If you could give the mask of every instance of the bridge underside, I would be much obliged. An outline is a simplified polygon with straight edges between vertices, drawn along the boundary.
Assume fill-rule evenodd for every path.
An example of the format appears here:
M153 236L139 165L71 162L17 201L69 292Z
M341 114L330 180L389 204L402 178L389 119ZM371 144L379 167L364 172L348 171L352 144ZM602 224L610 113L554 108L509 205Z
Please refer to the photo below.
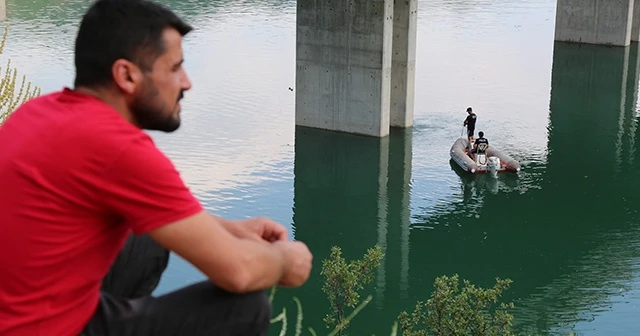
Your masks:
M628 46L632 41L640 41L640 0L557 0L555 35L555 41L571 42L617 46Z
M297 0L297 14L296 125L380 137L388 136L390 127L411 127L413 123L417 12L417 0Z

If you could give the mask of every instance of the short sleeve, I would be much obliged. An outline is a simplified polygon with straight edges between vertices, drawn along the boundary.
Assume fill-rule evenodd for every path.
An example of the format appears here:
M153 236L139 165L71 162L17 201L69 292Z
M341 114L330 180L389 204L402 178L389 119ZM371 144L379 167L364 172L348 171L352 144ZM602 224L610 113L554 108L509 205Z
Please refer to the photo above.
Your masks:
M103 199L108 209L123 220L125 225L131 228L135 234L142 234L159 227L193 215L203 210L201 204L193 195L185 184L172 162L159 150L147 135L133 140L121 153L105 173L105 184L102 188Z

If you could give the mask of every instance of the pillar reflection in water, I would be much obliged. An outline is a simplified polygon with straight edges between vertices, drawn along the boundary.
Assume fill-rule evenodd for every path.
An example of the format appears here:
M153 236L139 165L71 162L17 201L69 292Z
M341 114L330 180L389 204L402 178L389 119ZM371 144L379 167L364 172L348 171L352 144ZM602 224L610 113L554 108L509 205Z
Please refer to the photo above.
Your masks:
M621 114L624 117L621 129L624 132L619 132L619 139L622 148L628 146L626 157L628 165L633 165L635 158L635 147L638 119L638 85L640 69L640 56L638 43L632 43L629 52L629 62L627 80L625 104ZM640 1L637 6L640 7Z
M611 47L592 45L585 45L556 42L554 46L554 55L550 109L550 119L552 127L549 134L550 164L567 156L577 159L569 167L574 168L591 166L595 162L600 162L594 173L612 176L619 171L624 159L631 164L633 159L636 118L635 107L637 100L638 64L638 49L635 43L629 47ZM573 169L566 169L567 175L576 176L568 173Z
M549 156L543 179L541 199L546 199L540 219L548 218L551 239L546 239L547 250L559 258L561 272L530 294L530 298L521 303L519 313L547 328L567 328L579 321L591 322L596 311L611 306L613 297L626 287L633 277L630 270L634 268L634 253L624 246L632 246L638 243L633 232L637 232L638 215L627 210L637 197L635 192L628 184L633 180L638 169L633 166L637 118L636 114L638 71L638 45L612 48L604 46L575 44L556 42L554 48L550 106Z
M384 315L391 326L394 313L385 313L386 301L407 296L408 284L408 248L410 217L409 200L410 193L409 186L411 171L411 130L392 130L390 136L382 139L297 126L295 143L294 222L295 239L306 242L314 254L314 267L309 284L310 290L318 291L322 284L321 269L323 260L328 258L332 246L340 246L346 260L361 258L368 248L378 244L386 255L372 285L367 287L368 293L374 294L374 300L367 309L361 312L359 318L353 321L354 325L367 322L367 316L378 319ZM323 316L325 304L304 309L317 309L318 314L306 313L305 316Z
M389 230L392 231L391 237L400 237L399 243L394 242L390 242L386 252L391 264L396 264L395 260L399 260L400 264L400 269L396 271L396 267L387 267L386 272L390 274L399 274L400 277L398 285L399 293L401 299L406 299L408 295L409 253L409 240L411 220L411 207L410 203L411 191L412 151L412 132L396 130L392 129L390 139L388 193L389 214L388 221Z

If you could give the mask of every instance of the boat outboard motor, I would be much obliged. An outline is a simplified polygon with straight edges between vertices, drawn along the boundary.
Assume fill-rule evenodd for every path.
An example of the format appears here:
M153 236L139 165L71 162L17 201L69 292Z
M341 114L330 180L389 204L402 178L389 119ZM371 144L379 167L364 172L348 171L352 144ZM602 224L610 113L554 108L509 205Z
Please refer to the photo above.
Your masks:
M500 160L498 157L492 156L493 157L489 157L487 166L490 173L493 175L497 174L498 171L501 165Z
M479 165L486 165L487 163L487 158L485 153L477 153L475 154L476 158L476 163Z

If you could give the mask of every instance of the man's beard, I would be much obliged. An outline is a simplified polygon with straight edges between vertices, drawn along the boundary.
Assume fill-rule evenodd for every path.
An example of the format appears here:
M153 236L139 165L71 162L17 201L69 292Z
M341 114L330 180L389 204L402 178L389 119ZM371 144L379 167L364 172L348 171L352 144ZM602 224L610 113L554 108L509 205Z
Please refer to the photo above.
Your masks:
M169 133L175 131L180 127L181 121L179 115L175 116L170 111L166 109L167 106L159 100L158 91L149 81L144 86L142 92L135 98L131 107L131 111L139 127L148 130L156 130ZM184 95L182 90L176 100L176 104Z

